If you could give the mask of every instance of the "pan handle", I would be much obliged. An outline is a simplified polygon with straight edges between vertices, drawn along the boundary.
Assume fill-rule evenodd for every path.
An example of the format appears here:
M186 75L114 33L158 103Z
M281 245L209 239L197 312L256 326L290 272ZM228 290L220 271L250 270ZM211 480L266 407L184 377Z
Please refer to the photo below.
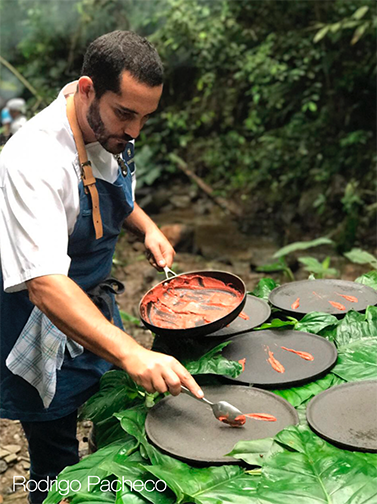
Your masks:
M163 269L165 273L166 277L166 279L168 279L172 277L177 276L177 274L171 270L168 266L165 266ZM171 274L171 277L169 277L169 274Z

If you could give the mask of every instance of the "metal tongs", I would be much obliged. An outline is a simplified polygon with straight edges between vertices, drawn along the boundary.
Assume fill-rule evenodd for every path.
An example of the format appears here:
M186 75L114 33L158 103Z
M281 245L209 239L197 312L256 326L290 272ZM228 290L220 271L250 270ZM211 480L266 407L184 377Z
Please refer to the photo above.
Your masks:
M199 398L192 393L189 389L181 385L181 390L195 399L201 402L203 402L211 406L214 416L220 421L229 425L233 427L239 427L245 425L246 418L244 414L238 409L232 405L225 401L220 401L216 403L211 402L205 398Z

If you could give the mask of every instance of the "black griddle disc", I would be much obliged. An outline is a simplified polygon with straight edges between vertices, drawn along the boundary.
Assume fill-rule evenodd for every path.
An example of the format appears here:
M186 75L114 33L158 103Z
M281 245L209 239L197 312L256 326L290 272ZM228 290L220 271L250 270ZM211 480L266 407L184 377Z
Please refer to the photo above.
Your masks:
M245 313L248 317L248 321L239 316L227 326L213 333L206 335L206 337L228 337L234 334L240 334L251 330L267 321L271 314L271 310L267 302L261 299L251 295L247 295L245 305L241 312Z
M347 383L333 387L315 396L308 405L306 414L309 425L318 435L339 447L355 451L372 452L377 453L377 381L366 381Z
M235 385L225 385L221 386L202 386L206 398L213 402L224 400L239 408L244 413L269 413L277 418L276 422L261 421L248 418L243 427L233 428L217 420L209 406L194 399L183 393L176 397L168 396L155 405L148 413L145 424L147 436L152 443L166 453L189 463L200 463L204 465L225 464L240 464L241 462L225 455L231 451L236 443L243 440L261 439L274 436L286 426L298 424L298 416L296 411L287 401L272 393L254 388Z
M222 353L227 359L238 361L246 357L245 370L236 378L231 380L246 384L251 384L265 388L287 387L301 385L323 375L333 367L337 359L337 353L335 345L323 337L308 333L291 330L280 331L276 330L255 331L231 338L231 343L223 349ZM268 360L268 349L274 353L273 357L279 361L285 368L285 373L280 373L274 370ZM289 351L283 350L281 346L309 353L314 357L314 361L308 361Z
M298 314L303 315L315 311L341 316L351 310L364 311L368 305L377 305L377 291L369 286L350 281L326 279L320 279L318 280L307 280L288 283L274 289L269 296L269 302L274 306L291 314ZM358 299L358 303L349 301L338 294L354 296ZM334 301L339 303L345 307L345 310L340 310L329 303L329 301ZM291 305L298 299L300 304L297 309L292 309Z

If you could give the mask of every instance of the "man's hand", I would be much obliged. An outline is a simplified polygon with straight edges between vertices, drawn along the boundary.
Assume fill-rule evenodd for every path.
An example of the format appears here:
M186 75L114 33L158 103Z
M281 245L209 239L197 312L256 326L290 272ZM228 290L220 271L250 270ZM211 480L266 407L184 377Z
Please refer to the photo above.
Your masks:
M146 248L147 257L152 265L157 269L161 271L166 266L171 267L172 265L175 252L172 246L164 234L160 231L156 225L139 206L136 202L135 202L133 211L124 223L125 228L129 230L136 235L139 239L144 240L144 244Z
M163 233L156 227L152 227L152 229L146 233L144 243L146 250L147 257L152 266L161 271L165 266L171 267L172 265L175 254L173 247Z
M192 376L174 357L160 353L148 350L142 347L138 347L133 352L128 355L122 367L138 385L142 386L147 392L152 393L157 392L164 393L168 391L173 395L178 395L181 391L181 385L185 386L199 398L203 397L203 392Z

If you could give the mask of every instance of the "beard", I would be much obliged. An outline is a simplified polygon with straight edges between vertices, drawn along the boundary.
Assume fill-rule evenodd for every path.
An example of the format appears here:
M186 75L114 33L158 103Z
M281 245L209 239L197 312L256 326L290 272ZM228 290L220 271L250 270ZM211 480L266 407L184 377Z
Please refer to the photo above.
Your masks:
M124 151L127 142L128 142L134 139L130 136L126 134L121 136L110 134L101 117L99 106L99 101L96 97L90 105L86 118L97 140L105 150L113 154L119 154Z

